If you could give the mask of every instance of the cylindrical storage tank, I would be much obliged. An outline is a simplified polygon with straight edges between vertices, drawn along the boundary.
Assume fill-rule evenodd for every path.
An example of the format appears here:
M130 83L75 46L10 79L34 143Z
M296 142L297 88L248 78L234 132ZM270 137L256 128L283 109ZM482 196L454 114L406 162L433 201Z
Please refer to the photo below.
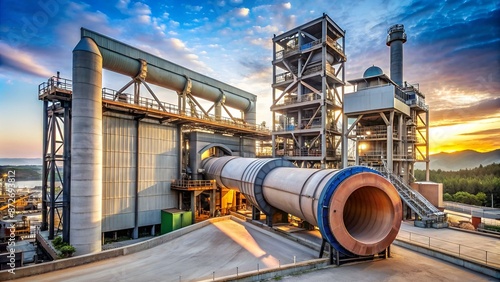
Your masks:
M82 38L73 51L73 81L71 133L71 180L70 243L75 247L77 255L87 254L101 251L102 188L102 58L98 48L94 41L89 38Z

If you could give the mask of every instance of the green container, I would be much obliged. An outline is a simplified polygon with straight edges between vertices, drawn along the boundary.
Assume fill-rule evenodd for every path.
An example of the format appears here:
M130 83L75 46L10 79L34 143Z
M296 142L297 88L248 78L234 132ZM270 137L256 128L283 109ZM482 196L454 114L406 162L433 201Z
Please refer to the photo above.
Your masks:
M189 225L191 225L192 221L192 211L185 211L177 209L165 209L161 211L161 233L162 235Z

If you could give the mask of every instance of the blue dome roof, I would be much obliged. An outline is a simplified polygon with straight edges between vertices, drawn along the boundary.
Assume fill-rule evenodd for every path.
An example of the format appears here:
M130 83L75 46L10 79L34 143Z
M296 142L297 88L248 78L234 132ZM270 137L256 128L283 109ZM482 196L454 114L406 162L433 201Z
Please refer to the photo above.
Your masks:
M382 69L376 66L371 66L364 72L363 77L364 78L375 76L377 76L383 74L383 73Z

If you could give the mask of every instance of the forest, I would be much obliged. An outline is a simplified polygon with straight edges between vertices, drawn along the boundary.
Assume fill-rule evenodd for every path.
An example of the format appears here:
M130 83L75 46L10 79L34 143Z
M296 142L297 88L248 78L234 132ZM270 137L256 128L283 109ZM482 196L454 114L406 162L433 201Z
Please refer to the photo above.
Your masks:
M444 171L440 169L430 171L430 181L439 183L443 183L443 199L446 201L452 201L482 206L487 206L491 207L492 195L493 194L494 207L500 207L500 164L495 163L485 166L481 166L471 169L464 169L457 171ZM415 177L417 181L425 181L425 170L415 170Z

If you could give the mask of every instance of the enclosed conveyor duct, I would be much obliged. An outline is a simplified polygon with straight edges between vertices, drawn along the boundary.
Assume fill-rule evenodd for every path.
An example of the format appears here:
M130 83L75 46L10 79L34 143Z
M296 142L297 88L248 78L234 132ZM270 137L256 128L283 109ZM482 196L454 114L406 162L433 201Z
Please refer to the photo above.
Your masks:
M399 196L393 185L376 171L366 167L349 167L341 170L323 169L303 169L294 167L290 162L280 159L260 159L228 157L206 159L201 163L208 178L215 179L220 186L237 190L243 193L248 200L268 215L275 208L301 218L319 227L322 236L338 251L344 254L365 256L377 254L388 248L398 234L401 222L402 204Z
M145 81L150 83L176 91L181 92L186 89L186 85L190 84L190 92L194 96L214 102L224 101L225 105L239 110L245 113L244 120L251 124L255 124L256 120L256 107L255 109L256 96L250 93L183 67L113 39L87 29L81 28L82 38L88 37L95 41L102 55L102 68L131 77L136 77L144 68L143 63L146 63L146 72Z

